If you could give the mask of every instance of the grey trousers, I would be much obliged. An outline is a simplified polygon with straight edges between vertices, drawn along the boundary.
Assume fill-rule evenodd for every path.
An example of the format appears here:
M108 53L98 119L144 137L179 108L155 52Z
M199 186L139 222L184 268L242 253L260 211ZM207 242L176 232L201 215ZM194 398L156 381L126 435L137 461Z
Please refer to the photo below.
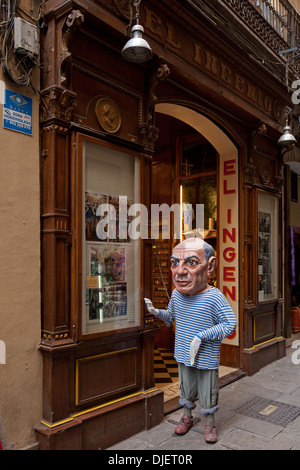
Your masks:
M210 422L214 421L214 413L219 409L218 404L219 387L218 384L218 370L209 370L197 369L193 367L188 367L181 363L178 363L179 377L180 405L185 407L189 410L193 410L196 406L194 402L198 399L201 406L200 413L206 417L206 422Z

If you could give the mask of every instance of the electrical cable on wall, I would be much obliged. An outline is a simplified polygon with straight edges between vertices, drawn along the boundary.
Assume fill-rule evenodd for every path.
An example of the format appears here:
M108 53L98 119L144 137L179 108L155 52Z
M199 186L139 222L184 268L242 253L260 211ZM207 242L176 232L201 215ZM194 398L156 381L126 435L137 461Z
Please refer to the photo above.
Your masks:
M20 0L8 0L7 6L5 0L2 0L1 5L2 21L0 24L0 43L2 43L1 48L1 63L4 75L17 86L25 87L31 84L31 79L32 71L38 66L36 62L37 55L26 49L19 50L15 50L14 35L15 21Z

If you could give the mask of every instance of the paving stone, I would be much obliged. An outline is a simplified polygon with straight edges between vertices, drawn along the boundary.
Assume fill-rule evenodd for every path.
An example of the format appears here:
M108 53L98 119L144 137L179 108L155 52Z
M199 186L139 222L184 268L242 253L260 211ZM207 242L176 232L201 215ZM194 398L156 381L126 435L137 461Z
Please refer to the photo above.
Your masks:
M110 451L127 450L147 450L151 451L160 450L162 449L158 446L153 445L148 443L136 436L134 438L130 438L114 445L109 448Z
M285 443L291 446L290 448L296 447L300 447L300 433L297 434L293 432L288 431L285 429L280 433L273 439L274 441L275 442Z
M272 439L265 437L246 431L239 429L235 429L224 437L221 444L224 446L234 450L289 450L292 445L286 442L276 441Z
M147 431L143 431L137 436L149 444L155 445L159 445L160 444L166 440L171 437L174 431L174 425L166 421L155 427Z
M213 444L209 444L205 442L204 437L204 432L203 434L195 432L190 432L184 436L171 437L171 438L163 442L159 447L163 450L183 451L194 450L221 450L223 447L220 442Z
M283 428L280 426L265 422L252 418L240 415L236 415L225 423L229 426L232 426L260 435L267 437L272 438L281 432Z

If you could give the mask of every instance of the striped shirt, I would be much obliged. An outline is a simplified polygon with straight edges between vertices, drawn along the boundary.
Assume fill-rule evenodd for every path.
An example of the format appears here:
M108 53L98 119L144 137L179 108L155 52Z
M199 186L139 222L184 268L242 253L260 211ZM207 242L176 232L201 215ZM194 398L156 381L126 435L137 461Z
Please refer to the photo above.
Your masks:
M176 322L174 357L177 361L191 367L189 360L189 353L191 342L196 335L201 339L201 344L195 359L193 366L199 369L218 369L220 360L220 349L222 340L233 332L236 325L235 316L226 298L219 289L212 287L208 290L195 296L185 296L174 289L168 306L168 310L159 310L158 317L162 320L170 327L175 320Z

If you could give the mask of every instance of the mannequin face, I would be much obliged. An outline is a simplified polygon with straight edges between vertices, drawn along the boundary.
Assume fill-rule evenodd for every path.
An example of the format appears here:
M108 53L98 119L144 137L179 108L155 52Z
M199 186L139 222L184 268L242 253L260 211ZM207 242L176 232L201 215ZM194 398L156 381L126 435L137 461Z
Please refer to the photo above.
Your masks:
M196 238L192 238L183 241L173 249L171 260L171 271L174 285L179 293L189 296L197 295L209 289L208 280L209 276L213 273L216 265L216 257L211 257L207 263L205 256L204 245L203 240Z

